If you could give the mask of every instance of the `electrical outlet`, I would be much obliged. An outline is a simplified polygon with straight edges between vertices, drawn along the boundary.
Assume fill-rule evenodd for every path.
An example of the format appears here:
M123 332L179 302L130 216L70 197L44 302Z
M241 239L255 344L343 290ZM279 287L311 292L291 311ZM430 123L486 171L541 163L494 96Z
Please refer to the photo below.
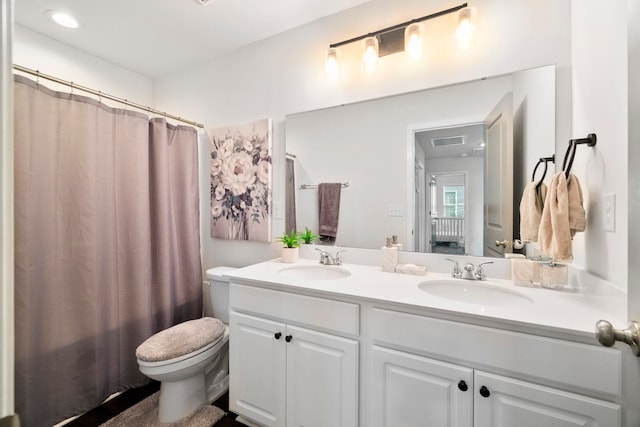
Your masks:
M609 194L607 195L603 195L602 199L603 219L603 231L615 232L616 203L615 194Z
M404 215L404 205L390 204L388 206L388 216L397 217L403 217Z

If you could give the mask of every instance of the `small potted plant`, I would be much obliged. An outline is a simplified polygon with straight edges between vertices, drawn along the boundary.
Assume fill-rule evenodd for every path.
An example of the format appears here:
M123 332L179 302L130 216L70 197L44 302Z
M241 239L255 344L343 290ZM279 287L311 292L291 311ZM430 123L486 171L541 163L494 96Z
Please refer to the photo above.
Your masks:
M287 263L292 263L297 261L299 254L299 250L300 242L299 235L292 229L289 233L285 233L280 237L276 240L283 243L281 254L281 261Z
M300 232L299 235L299 239L305 244L310 244L314 241L319 239L321 237L310 230L306 227L305 228L305 232Z

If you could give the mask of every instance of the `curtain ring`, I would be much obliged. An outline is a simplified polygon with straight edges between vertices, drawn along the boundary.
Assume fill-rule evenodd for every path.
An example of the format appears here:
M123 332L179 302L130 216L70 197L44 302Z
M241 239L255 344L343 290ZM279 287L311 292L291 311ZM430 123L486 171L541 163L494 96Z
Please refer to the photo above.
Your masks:
M74 84L72 80L70 83L70 89L71 87L70 94L71 95L73 95L74 88Z
M40 74L39 70L36 70L36 87L39 88L39 84Z
M98 91L98 101L100 105L101 103L101 99L102 99L101 95L101 91Z

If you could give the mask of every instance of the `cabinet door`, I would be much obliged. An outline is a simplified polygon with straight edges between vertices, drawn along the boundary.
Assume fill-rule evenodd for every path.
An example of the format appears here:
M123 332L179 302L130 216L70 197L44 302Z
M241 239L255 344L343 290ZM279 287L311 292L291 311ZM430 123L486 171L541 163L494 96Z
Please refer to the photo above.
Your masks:
M358 341L343 338L298 327L287 326L287 338L291 337L287 344L287 427L356 427L358 416Z
M621 423L621 407L615 404L534 384L482 372L476 370L475 379L475 427L513 426L524 427L619 427Z
M285 336L286 328L284 324L238 313L231 311L230 316L230 391L229 402L230 410L260 423L268 427L283 427L285 423L285 371L286 355Z
M371 394L369 404L369 419L367 424L372 427L471 427L473 411L473 373L471 369L373 345L372 355Z

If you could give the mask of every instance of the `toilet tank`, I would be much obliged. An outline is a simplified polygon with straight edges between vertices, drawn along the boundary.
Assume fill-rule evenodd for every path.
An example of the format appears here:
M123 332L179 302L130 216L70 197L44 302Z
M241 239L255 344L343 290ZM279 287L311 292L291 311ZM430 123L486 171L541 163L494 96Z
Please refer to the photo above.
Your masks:
M215 267L207 270L206 275L210 288L209 295L214 317L227 324L229 323L229 278L224 275L228 273L236 269L237 268L220 266L221 267Z

